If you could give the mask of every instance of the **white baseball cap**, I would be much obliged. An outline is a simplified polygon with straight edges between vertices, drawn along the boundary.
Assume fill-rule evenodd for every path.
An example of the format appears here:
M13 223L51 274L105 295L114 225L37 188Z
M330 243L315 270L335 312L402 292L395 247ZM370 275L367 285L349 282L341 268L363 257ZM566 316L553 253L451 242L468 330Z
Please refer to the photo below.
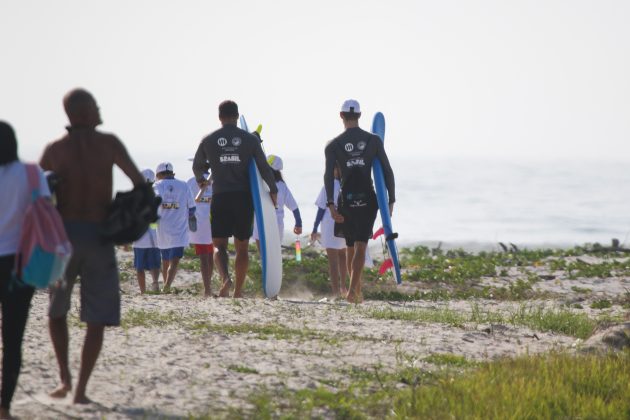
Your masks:
M283 169L283 162L281 158L275 155L270 155L267 157L267 161L273 170L279 171Z
M157 166L156 173L167 172L173 172L173 165L169 162L162 162Z
M341 109L341 112L348 113L354 113L358 114L361 113L359 102L353 99L349 99L343 102Z
M151 183L155 182L155 176L154 172L150 169L145 169L141 172L143 176L143 177L147 183Z

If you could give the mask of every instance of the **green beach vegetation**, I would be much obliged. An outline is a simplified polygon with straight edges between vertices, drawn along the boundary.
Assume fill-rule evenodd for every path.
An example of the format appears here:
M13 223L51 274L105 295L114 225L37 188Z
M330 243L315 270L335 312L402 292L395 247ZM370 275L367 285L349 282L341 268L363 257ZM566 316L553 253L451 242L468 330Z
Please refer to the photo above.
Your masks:
M513 249L503 252L498 251L473 253L458 249L448 250L419 246L400 250L405 288L396 288L390 274L378 275L378 268L382 261L376 258L374 268L364 270L364 297L370 300L403 301L425 300L436 301L470 299L476 298L509 301L520 301L553 298L553 294L533 287L542 280L592 278L601 279L630 276L630 257L597 246L579 247L564 250L544 249L539 250ZM329 292L328 266L325 254L306 247L302 252L302 262L295 261L291 249L285 249L282 296L292 296L305 291L315 296L326 296ZM260 258L255 247L250 245L250 267L244 293L251 297L262 297ZM188 247L180 263L180 269L199 273L199 260ZM122 277L125 281L135 279L135 274L130 266L123 264L120 268ZM189 290L179 287L176 283L169 293L200 293L200 288ZM630 305L630 290L626 296L621 296L612 304ZM582 286L572 286L572 291L587 296L591 290ZM212 289L217 291L221 284L215 270ZM233 257L230 262L233 271Z
M436 371L418 367L400 367L393 372L382 372L378 366L372 370L348 371L346 384L323 383L315 389L289 390L271 392L263 388L249 396L250 409L232 409L223 415L227 418L294 419L311 418L366 419L370 418L409 419L551 419L562 418L627 419L630 414L630 354L626 352L599 356L558 353L505 359L489 362L472 362L458 356L437 354L426 358L423 362L436 365Z
M471 311L458 311L446 308L432 309L415 308L403 309L374 309L366 311L367 316L378 319L398 320L431 323L444 323L452 326L463 327L467 324L477 325L482 324L507 324L517 326L525 326L537 331L545 332L549 331L584 339L589 337L597 325L597 321L590 318L585 314L562 308L558 309L546 308L541 306L521 305L511 310L503 312L484 310L477 304L471 304Z

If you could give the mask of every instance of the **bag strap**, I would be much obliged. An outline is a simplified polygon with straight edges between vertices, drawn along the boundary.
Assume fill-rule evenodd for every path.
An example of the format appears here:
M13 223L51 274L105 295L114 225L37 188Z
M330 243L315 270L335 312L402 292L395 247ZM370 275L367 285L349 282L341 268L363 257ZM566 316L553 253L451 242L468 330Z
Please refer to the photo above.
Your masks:
M34 201L40 196L39 179L39 175L38 166L34 164L25 164L27 175L28 183L28 187L31 193L31 200Z

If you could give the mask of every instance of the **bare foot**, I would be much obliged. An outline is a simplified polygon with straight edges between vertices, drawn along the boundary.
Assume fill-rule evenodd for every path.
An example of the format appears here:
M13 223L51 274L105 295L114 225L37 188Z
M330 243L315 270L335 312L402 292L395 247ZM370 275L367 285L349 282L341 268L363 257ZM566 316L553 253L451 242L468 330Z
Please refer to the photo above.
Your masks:
M363 298L361 294L357 295L356 295L352 293L348 293L346 299L348 302L358 304L363 302Z
M9 410L5 408L0 408L0 419L14 419L14 417L12 417Z
M75 396L73 400L73 404L89 404L93 402L91 399L90 399L85 395L80 395L82 396L76 395Z
M65 384L61 384L61 385L51 392L49 393L49 397L62 399L66 397L67 395L71 390L71 385Z
M231 280L227 280L229 281L224 282L219 292L219 297L229 297L229 293L233 282Z

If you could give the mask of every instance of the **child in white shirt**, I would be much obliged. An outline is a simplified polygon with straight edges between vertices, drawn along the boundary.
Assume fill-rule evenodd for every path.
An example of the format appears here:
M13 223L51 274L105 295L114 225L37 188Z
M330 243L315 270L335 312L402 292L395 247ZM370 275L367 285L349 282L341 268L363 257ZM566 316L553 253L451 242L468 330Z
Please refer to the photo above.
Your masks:
M212 242L212 236L210 220L210 211L212 195L212 190L211 177L208 175L209 184L203 190L199 195L200 189L195 177L190 178L187 183L192 195L195 199L196 209L197 229L195 232L189 231L189 240L195 249L195 253L200 259L201 272L204 288L204 295L208 297L212 296L211 289L211 280L214 266L213 261L214 248Z
M281 242L284 234L284 208L285 206L292 211L295 219L295 225L293 231L296 235L300 235L302 232L302 221L297 203L288 187L282 177L283 162L281 158L275 155L269 155L267 160L273 171L273 172L278 190L277 197L277 204L276 213ZM253 237L259 245L259 235L255 219L254 222Z
M332 294L345 296L347 294L346 281L348 273L348 269L346 259L346 244L344 238L339 238L334 235L334 228L335 222L332 217L328 208L325 188L323 186L315 203L318 207L318 211L311 236L311 241L314 242L318 237L318 228L321 221L321 234L320 241L327 253ZM334 202L336 202L340 191L339 171L336 166L334 169Z
M157 181L153 186L156 196L162 197L162 202L158 211L159 218L157 228L157 242L160 249L162 260L162 273L165 283L163 291L168 292L176 274L179 262L183 255L184 248L188 246L189 240L189 226L196 224L195 211L195 203L188 185L183 181L175 179L172 164L168 162L163 162L158 165L156 172Z

